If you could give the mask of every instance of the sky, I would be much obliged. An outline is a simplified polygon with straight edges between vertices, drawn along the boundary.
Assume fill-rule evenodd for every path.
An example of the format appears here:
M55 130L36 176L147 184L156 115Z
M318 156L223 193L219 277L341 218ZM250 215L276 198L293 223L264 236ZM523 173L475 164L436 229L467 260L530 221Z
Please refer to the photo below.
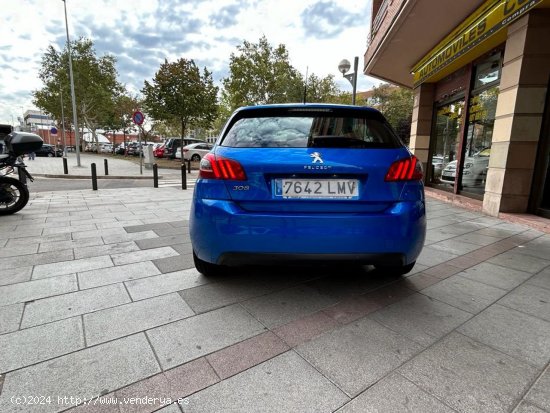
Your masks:
M352 86L337 69L339 62L344 58L353 63L354 56L359 56L358 91L367 90L380 82L364 75L361 70L370 26L371 0L66 0L70 40L85 37L93 40L98 57L108 53L116 57L119 79L134 95L142 89L145 80L151 80L165 58L171 62L181 58L193 59L200 68L205 67L212 72L216 85L221 86L221 79L228 76L230 57L245 40L256 44L264 34L273 47L283 43L288 51L291 64L305 76L306 70L321 77L332 74L341 90L352 92ZM63 0L0 0L2 23L0 38L0 123L15 124L27 109L35 109L32 103L32 92L41 88L42 84L38 77L41 59L50 44L60 51L66 42Z

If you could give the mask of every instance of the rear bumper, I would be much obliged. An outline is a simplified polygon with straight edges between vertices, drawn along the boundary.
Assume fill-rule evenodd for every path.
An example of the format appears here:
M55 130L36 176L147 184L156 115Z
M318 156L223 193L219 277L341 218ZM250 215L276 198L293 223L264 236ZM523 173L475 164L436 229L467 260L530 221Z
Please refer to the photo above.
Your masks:
M399 202L381 213L316 214L247 212L241 209L235 202L226 200L194 199L192 206L190 221L190 231L193 248L200 259L212 263L231 265L245 263L316 260L321 261L356 261L364 263L409 264L416 260L424 244L426 226L425 205L423 200Z

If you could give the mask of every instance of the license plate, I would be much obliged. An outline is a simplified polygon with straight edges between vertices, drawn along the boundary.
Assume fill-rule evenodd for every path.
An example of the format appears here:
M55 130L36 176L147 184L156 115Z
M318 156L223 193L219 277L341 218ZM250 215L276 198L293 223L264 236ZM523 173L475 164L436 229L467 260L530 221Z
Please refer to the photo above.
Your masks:
M359 181L355 179L279 179L275 181L275 195L285 198L316 199L357 199L359 196Z

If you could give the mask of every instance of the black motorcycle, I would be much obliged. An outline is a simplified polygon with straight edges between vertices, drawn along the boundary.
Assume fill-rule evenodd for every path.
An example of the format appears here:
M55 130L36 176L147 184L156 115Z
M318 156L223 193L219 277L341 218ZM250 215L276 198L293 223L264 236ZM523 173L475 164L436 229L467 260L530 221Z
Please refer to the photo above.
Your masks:
M17 132L13 132L6 136L5 142L7 153L0 155L0 215L6 215L15 213L22 209L27 203L29 199L29 191L26 184L27 180L33 181L32 177L28 171L21 157L22 155L36 151L42 146L43 142L40 136L31 133ZM7 176L16 173L17 178Z

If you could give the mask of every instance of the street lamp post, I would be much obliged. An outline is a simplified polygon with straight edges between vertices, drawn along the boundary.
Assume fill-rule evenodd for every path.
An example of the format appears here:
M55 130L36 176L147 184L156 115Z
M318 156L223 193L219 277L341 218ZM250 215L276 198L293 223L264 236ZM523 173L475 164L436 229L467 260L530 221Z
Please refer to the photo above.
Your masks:
M62 89L60 89L61 117L62 136L63 144L63 156L67 158L67 148L65 134L64 115L63 98L63 94Z
M355 105L356 103L356 88L357 82L358 66L358 62L359 58L356 56L354 59L354 73L346 73L350 70L351 66L350 62L346 59L344 59L339 63L338 67L339 71L343 74L343 77L347 79L351 84L353 88L352 97L352 104Z
M72 59L70 43L68 27L67 16L66 0L62 0L64 4L65 20L66 26L67 46L68 50L69 66L70 81L71 91L72 107L73 111L73 119L75 134L76 155L77 161L77 166L80 167L81 166L80 159L80 142L78 126L76 106L76 102L74 86L74 82L72 64Z

